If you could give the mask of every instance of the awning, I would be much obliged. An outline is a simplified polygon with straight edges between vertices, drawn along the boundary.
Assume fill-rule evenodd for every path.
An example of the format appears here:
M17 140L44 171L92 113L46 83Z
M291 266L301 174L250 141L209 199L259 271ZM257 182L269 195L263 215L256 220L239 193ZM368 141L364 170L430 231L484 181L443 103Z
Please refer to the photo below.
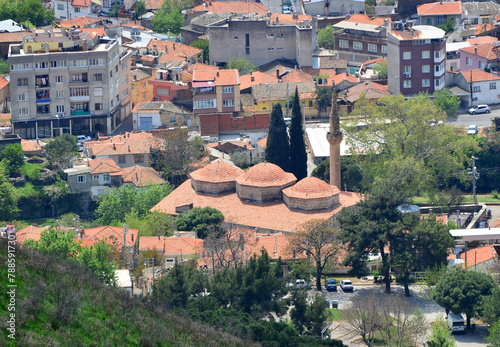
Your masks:
M193 81L192 86L196 88L205 87L211 87L215 86L215 85L214 81L206 81L202 82L194 82Z

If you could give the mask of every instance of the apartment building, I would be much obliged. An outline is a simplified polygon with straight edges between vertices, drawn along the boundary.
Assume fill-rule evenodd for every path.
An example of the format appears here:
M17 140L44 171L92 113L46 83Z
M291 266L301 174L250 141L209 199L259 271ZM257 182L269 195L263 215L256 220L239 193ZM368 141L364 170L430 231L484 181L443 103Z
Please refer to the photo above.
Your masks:
M53 29L35 29L25 37L22 44L11 45L8 57L11 78L10 91L12 98L11 105L12 123L15 133L26 139L55 137L63 133L80 134L110 134L127 114L127 106L130 102L130 62L130 52L125 49L120 52L118 42L114 40L102 39L98 36L76 30L68 31L62 28ZM128 115L132 111L128 105Z
M390 93L395 94L413 95L422 92L427 92L431 94L436 90L442 89L445 84L446 50L445 33L443 30L432 26L413 26L411 22L403 23L398 21L392 23L392 29L388 34L388 66L390 67L388 71L388 89Z
M90 0L51 0L51 7L54 11L55 18L60 19L67 19L74 18L80 16L84 16L97 17L98 13L102 7L96 3L95 3Z
M277 59L295 60L299 67L312 66L312 51L315 46L317 34L317 19L310 16L293 14L278 14L269 12L268 14L258 16L258 15L231 16L226 24L208 26L209 39L210 65L224 65L232 57L243 57L247 59L253 64L258 66L263 65Z

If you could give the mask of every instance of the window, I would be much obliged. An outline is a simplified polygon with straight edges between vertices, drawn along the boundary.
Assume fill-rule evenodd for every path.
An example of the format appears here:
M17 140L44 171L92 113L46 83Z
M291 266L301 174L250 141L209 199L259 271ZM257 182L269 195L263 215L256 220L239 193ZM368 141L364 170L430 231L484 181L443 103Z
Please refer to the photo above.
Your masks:
M117 96L116 94L116 99L117 103L118 103L120 99L118 94ZM144 97L144 94L143 95Z
M118 65L116 65L115 68L115 72L118 72Z
M227 94L228 93L234 93L234 87L230 86L232 87L224 87L222 88L222 92Z
M60 90L57 90L56 93L56 98L64 98L64 91Z
M473 92L481 92L481 87L479 86L473 86Z
M102 81L102 74L100 73L96 74L94 74L94 81Z
M483 61L479 61L479 69L484 69L485 67L485 63Z
M361 50L363 49L363 45L362 42L360 42L354 41L353 44L353 49L357 50Z
M164 88L157 88L157 96L162 96L169 97L170 95L170 89Z
M466 64L470 66L472 66L472 59L470 57L466 57Z
M58 76L56 76L56 83L63 83L64 80L62 75Z
M170 122L174 123L175 121L176 123L176 117L175 116L171 116L170 118Z
M19 78L18 81L18 86L23 86L28 85L28 79L26 78Z
M112 74L112 71L110 71L110 79L113 75Z
M103 108L102 103L95 103L95 110L103 110Z
M309 100L309 107L313 107L313 100Z
M75 88L70 88L70 96L72 97L89 96L89 87L73 87Z
M279 47L278 46L277 51L283 51L285 50L281 47Z
M422 51L422 59L429 59L430 57L430 51Z
M234 100L230 99L232 100L223 100L223 107L233 107L234 105Z
M110 102L111 107L113 107L114 103L113 105L113 99L111 99Z
M404 73L407 74L411 74L411 66L404 66Z
M438 72L436 73L440 72L441 65L436 65L435 68L435 72Z
M383 54L387 54L387 47L388 46L384 45L382 47L381 45L381 50Z
M64 10L65 9L64 4L58 4L57 6L57 10Z
M422 87L430 87L430 79L422 79Z
M443 78L439 78L441 79L435 79L435 88L439 88L443 82Z
M105 65L105 60L102 58L92 58L94 59L89 59L89 65Z
M78 7L76 7L74 8L76 13L79 13L80 12L80 8Z
M274 48L270 47L269 49L268 47L268 51L274 51Z
M122 164L125 163L126 163L126 159L125 155L119 155L118 158L118 162Z
M19 116L28 116L29 114L29 109L27 108L20 108L19 111Z
M444 54L440 51L435 51L434 54L435 55L435 59L438 59Z
M234 36L234 39L237 40L238 40L238 36Z
M411 58L411 52L407 51L409 52L403 52L403 60L410 60Z
M96 87L98 88L94 88L94 96L102 96L103 94L103 88L101 87Z
M267 34L267 38L274 38L274 35L272 34Z
M349 48L349 42L346 40L339 40L339 47L342 48L347 48L345 49Z
M89 62L85 59L82 59L78 60L71 60L70 63L70 67L86 67L88 63Z
M411 82L411 80L404 80L403 83L403 87L406 88L410 88L412 87Z
M490 90L495 90L496 88L496 82L490 82L489 87Z
M134 154L134 162L137 163L143 163L144 161L144 155L142 154Z
M86 183L86 176L82 175L78 175L77 178L77 182L80 183Z
M122 97L124 98L128 96L129 92L127 87L122 93Z
M103 173L103 181L110 181L110 177L109 173L105 173L104 175Z
M19 93L18 96L18 101L27 101L29 100L28 95L28 93Z
M284 34L282 33L280 33L275 36L278 38L284 38Z
M429 73L430 71L430 65L422 65L422 73Z
M99 179L99 175L98 174L94 174L96 175L93 175L93 179Z
M57 113L64 113L64 105L57 105L56 108Z
M128 76L126 75L122 80L122 85L127 83L128 81ZM144 87L145 89L145 86Z
M377 52L377 46L378 45L369 43L368 46L368 51L371 52Z
M194 100L194 109L199 109L216 108L216 99L203 99L199 100Z

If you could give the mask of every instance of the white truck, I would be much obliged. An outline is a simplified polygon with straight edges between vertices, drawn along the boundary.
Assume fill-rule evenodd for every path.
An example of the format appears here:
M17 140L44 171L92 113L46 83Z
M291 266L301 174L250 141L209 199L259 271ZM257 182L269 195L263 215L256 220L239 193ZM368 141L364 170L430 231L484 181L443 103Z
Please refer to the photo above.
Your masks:
M452 333L464 333L465 331L465 322L463 317L461 314L457 314L450 312L448 315L448 326Z

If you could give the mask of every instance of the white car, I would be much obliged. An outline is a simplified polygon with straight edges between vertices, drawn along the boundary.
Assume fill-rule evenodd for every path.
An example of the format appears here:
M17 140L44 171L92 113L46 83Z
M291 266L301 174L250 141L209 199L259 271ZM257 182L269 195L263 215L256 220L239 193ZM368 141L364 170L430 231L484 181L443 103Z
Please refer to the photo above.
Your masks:
M468 127L467 134L470 135L476 135L478 131L478 129L477 125L471 125Z
M78 141L80 143L81 143L85 142L90 141L92 140L90 136L81 135L77 135Z
M349 280L342 280L340 283L340 285L344 292L349 291L353 291L353 285L351 281Z
M487 105L478 105L469 109L469 114L473 114L471 115L482 113L489 113L491 112L489 106Z

